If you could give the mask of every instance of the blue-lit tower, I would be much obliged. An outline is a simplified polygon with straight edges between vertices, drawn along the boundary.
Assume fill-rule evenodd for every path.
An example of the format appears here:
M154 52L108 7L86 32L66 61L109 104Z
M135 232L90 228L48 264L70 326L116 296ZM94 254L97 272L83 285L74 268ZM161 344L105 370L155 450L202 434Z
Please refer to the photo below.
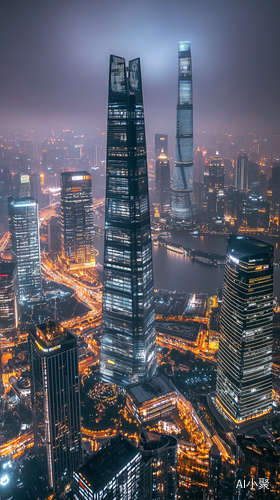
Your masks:
M154 375L157 367L155 321L154 290L148 186L146 147L140 59L131 60L127 69L124 58L110 56L107 153L105 227L103 298L103 306L102 317L103 329L101 345L100 370L103 379L122 384L130 383Z
M35 199L28 197L27 198L15 199L8 197L9 223L9 229L11 234L12 250L13 255L16 257L17 265L18 289L19 300L23 303L32 299L39 299L41 296L41 272L39 228L38 217L38 203Z
M191 48L190 42L179 42L178 91L177 111L176 132L175 157L173 175L172 204L172 217L176 222L183 223L191 220L192 216L193 167L193 104L192 81Z

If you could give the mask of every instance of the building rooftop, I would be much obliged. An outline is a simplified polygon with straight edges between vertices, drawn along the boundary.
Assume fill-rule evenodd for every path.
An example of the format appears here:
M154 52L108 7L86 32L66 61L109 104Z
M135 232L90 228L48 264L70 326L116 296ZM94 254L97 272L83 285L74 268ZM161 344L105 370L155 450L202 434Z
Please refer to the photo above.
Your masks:
M210 455L214 457L221 457L221 454L219 450L217 445L214 443L211 448L210 451Z
M247 236L243 236L237 235L239 236L229 236L228 241L227 251L237 258L246 260L246 258L267 253L269 252L273 252L273 246L255 238L252 238Z
M93 492L97 493L104 488L107 483L112 479L130 462L139 454L139 450L120 433L116 436L111 438L78 469L77 473L83 477L91 488Z
M148 401L156 397L159 397L168 393L173 392L176 390L172 382L163 376L155 376L140 383L129 385L126 391L133 395L139 404L144 403L142 402Z

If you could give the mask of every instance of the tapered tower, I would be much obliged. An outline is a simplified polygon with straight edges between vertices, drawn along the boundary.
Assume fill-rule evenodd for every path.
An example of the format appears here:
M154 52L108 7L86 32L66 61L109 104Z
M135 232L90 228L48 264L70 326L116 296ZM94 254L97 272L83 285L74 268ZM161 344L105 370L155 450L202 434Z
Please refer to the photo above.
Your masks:
M178 91L177 112L176 131L175 158L173 174L172 205L172 217L175 221L184 223L191 220L192 216L193 167L193 103L192 80L191 49L191 42L179 42L178 79Z
M122 384L126 384L154 375L157 366L156 349L154 290L148 185L145 132L140 59L131 60L127 69L124 59L113 55L110 57L107 153L105 227L103 302L102 324L103 328L101 347L100 370L103 379Z

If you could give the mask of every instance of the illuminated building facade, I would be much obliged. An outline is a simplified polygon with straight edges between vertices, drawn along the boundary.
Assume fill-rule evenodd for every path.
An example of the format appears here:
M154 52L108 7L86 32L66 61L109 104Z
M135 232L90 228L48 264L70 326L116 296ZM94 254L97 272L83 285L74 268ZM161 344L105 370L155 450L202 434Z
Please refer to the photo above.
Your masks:
M95 267L94 242L93 221L92 186L91 175L85 171L73 172L63 172L61 175L61 203L62 257L68 269L72 270L89 267Z
M140 59L130 60L128 70L122 57L110 56L107 152L104 263L103 294L103 310L102 314L103 330L101 344L100 371L103 379L121 384L127 384L154 375L157 366L156 349L154 291L148 184L145 131L140 63Z
M176 407L177 403L177 398L176 389L171 381L163 376L156 376L145 381L128 386L126 392L126 405L129 410L135 417L139 423L163 419L171 415Z
M155 134L155 161L156 161L158 157L159 157L163 149L164 154L168 157L168 135L164 134Z
M213 222L218 224L223 223L224 217L224 201L225 197L224 192L224 180L225 176L224 169L224 164L222 160L218 155L209 159L208 167L204 175L204 182L206 193L205 192L207 203L207 214L209 222Z
M139 445L143 460L149 467L145 474L144 484L150 482L150 495L145 497L154 500L177 500L177 440L174 436L164 435L157 433L143 430L141 434L141 439ZM147 481L147 472L150 473L150 481Z
M236 169L235 186L237 189L244 190L248 190L248 185L249 163L248 156L243 150L238 156L236 160Z
M236 452L235 492L234 500L257 500L261 499L268 500L272 500L280 498L280 461L279 446L275 447L275 444L270 437L253 431L246 435L242 434L236 436ZM261 488L258 486L265 480L267 487Z
M179 42L179 57L178 80L178 91L177 114L176 132L175 155L173 174L172 207L172 217L179 222L185 222L192 218L192 202L193 180L193 103L192 80L191 49L191 42Z
M208 485L208 500L218 500L219 496L220 486L221 462L221 455L219 450L216 444L214 443L211 448L209 452L209 462Z
M49 319L45 324L41 324L30 330L29 340L30 348L31 394L33 420L35 453L38 460L38 468L46 475L50 490L54 493L61 490L72 478L74 472L82 462L82 450L79 377L77 341L73 335Z
M149 497L144 498L139 488L141 465L141 455L138 449L122 435L118 434L105 442L103 446L86 461L74 474L74 483L73 487L75 500L101 500L106 499L110 500L114 499L123 500L148 500Z
M156 164L156 201L159 205L160 213L166 212L170 210L170 167L169 160L167 156L162 149L161 153L157 159Z
M237 424L241 423L251 418L260 416L271 410L272 400L272 359L273 337L273 246L246 236L230 236L228 240L226 265L224 281L223 298L220 321L220 334L217 369L217 382L216 389L217 401L230 418Z
M16 289L16 262L11 260L0 260L0 317L1 333L8 337L15 334L18 326L18 307Z
M12 247L12 251L17 261L17 271L19 299L22 303L35 298L41 298L41 273L39 229L38 218L38 204L36 200L32 198L13 199L12 197L8 197L9 223L9 228L11 235Z

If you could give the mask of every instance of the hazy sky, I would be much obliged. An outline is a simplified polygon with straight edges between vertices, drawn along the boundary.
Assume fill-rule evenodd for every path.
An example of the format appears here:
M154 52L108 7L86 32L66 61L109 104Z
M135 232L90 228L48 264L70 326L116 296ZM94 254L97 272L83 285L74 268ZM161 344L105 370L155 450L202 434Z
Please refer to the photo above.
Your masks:
M1 0L0 58L0 128L9 127L70 127L76 130L102 128L105 132L109 57L111 53L130 59L140 56L141 60L147 132L159 131L175 135L177 84L177 60L178 40L189 40L192 44L192 50L195 129L240 132L265 130L270 127L279 131L280 105L280 4L279 0L102 0Z

